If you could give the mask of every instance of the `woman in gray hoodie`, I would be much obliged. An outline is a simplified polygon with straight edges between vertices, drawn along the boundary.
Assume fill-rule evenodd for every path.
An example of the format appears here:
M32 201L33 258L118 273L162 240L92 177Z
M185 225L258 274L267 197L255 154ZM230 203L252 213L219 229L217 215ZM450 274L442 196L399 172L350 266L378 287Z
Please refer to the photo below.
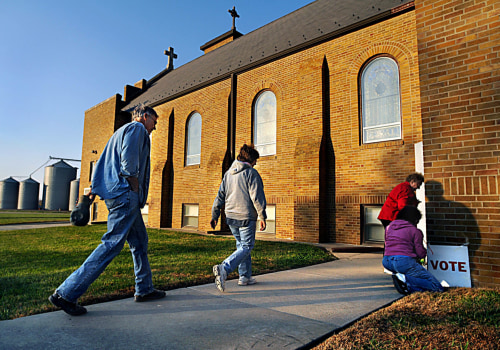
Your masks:
M219 218L221 208L225 206L226 221L236 241L236 250L219 265L214 265L213 270L215 277L215 284L220 291L224 293L227 275L238 267L239 277L238 285L245 285L255 284L256 280L252 277L251 258L251 252L255 243L256 224L258 219L261 232L266 229L266 201L261 177L254 167L259 157L258 151L251 145L244 144L241 148L238 156L224 176L213 204L211 225L214 229Z

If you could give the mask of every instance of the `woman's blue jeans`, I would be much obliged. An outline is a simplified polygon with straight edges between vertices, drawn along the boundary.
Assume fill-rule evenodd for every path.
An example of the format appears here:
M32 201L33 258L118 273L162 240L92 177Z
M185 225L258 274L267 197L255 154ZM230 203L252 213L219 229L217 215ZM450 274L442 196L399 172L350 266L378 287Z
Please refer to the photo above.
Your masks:
M236 240L236 250L222 263L225 269L228 274L233 271L238 267L239 276L249 278L252 276L251 256L251 252L255 244L256 221L251 221L250 225L245 227L241 227L229 225L231 231Z
M129 191L116 198L104 200L109 211L107 226L107 231L102 238L102 242L91 254L80 267L69 276L55 291L63 298L70 302L75 302L100 275L116 255L120 253L127 240L133 257L135 277L135 295L146 295L153 291L152 276L147 254L148 244L148 237L139 206L139 197L137 192Z
M415 258L406 256L384 256L382 263L385 268L395 273L400 273L405 275L407 287L410 293L418 291L429 291L442 292L444 289L436 278L432 275L421 265L417 262Z

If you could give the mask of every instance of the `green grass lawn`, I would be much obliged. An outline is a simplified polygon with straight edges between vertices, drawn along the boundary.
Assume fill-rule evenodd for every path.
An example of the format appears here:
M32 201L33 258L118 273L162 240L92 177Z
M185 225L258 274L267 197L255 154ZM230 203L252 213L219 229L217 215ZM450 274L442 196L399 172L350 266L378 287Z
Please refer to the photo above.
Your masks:
M499 344L500 314L500 294L498 290L462 288L452 288L446 293L416 293L401 299L388 307L377 311L323 342L314 349L320 350L340 349L497 349ZM83 227L73 226L30 230L0 231L0 321L54 310L47 298L62 281L81 264L99 243L106 229L105 225L92 225ZM213 282L212 265L219 263L233 251L235 245L233 237L209 236L153 229L149 229L149 255L155 287L165 290ZM258 241L252 254L254 274L290 269L335 260L333 256L320 248L308 244ZM126 245L123 250L79 300L84 305L128 297L134 294L134 277L132 259ZM237 273L233 272L228 278L237 278Z
M46 298L83 262L99 243L106 229L106 225L91 225L83 227L72 226L29 230L0 231L0 320L4 320L55 310ZM155 287L165 290L213 282L212 266L220 262L235 249L234 237L209 236L153 229L149 229L149 255ZM258 274L294 268L330 261L336 258L321 248L305 244L295 243L258 241L252 253L254 274ZM134 291L134 276L132 258L127 244L123 250L79 300L83 305L133 296ZM236 278L238 273L234 272L228 278Z
M44 222L69 222L70 218L70 212L66 211L58 212L60 211L30 211L0 210L0 225L17 224L25 223Z

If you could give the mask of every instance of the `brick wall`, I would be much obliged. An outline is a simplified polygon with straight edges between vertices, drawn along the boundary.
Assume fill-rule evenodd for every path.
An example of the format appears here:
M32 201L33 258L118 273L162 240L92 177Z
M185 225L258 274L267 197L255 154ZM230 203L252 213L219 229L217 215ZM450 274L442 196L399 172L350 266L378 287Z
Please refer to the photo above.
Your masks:
M84 194L84 189L90 187L90 163L98 160L108 140L117 129L126 122L120 114L120 107L122 103L121 99L121 95L117 94L116 95L87 110L85 114L83 141L82 146L81 171L79 195ZM96 199L95 203L97 204L98 214L96 221L107 221L107 209L103 201Z
M499 177L500 135L500 92L499 77L500 59L499 55L500 41L499 27L500 3L494 0L478 1L450 1L416 0L416 6L420 70L425 167L427 202L427 222L429 241L453 244L468 243L474 286L500 286L500 181Z
M326 240L347 243L360 244L360 204L382 203L390 190L414 170L414 144L421 141L420 105L415 14L411 11L402 15L248 71L237 75L236 110L236 151L245 143L252 142L252 107L257 94L266 89L273 91L277 98L277 154L260 158L256 167L263 179L268 203L276 205L276 237L311 242ZM153 136L149 225L156 227L162 226L162 222L169 222L174 229L182 226L182 203L198 203L200 207L198 230L209 231L210 212L223 172L223 162L227 146L227 129L231 81L226 80L155 107L160 116L157 129ZM367 60L378 54L388 54L395 58L400 68L402 103L403 140L360 146L359 126L358 73ZM194 110L202 115L202 148L200 165L184 167L186 125L188 118ZM167 203L171 197L171 209L164 208L161 203ZM326 232L326 236L320 236L320 228ZM169 129L173 134L169 142ZM172 181L173 186L169 188L168 181ZM327 197L319 191L326 190Z
M149 226L160 227L162 215L167 216L172 228L182 228L182 203L199 204L199 229L205 231L210 230L209 224L211 207L219 186L222 176L222 164L226 150L227 120L227 103L230 90L229 81L225 81L154 108L159 115L157 130L153 133L152 144L152 172L149 201ZM188 118L194 111L202 115L202 144L200 165L185 166L185 135ZM172 147L171 158L174 185L171 194L173 202L172 208L162 208L162 196L169 195L166 182L165 169L168 159L169 147ZM168 133L170 124L172 122L173 144L169 145Z
M362 204L383 204L387 195L396 184L403 182L407 175L415 170L414 145L422 141L421 130L417 48L415 18L415 13L411 11L394 18L342 37L331 43L327 59L330 65L331 83L331 129L335 158L336 224L335 241L360 245L362 238L360 234L360 208ZM390 55L399 65L401 98L402 140L360 145L359 75L363 67L370 58L381 54Z
M500 4L493 0L479 1L465 0L449 1L415 0L415 9L379 23L342 36L236 76L236 153L242 144L252 142L252 108L254 100L260 91L268 88L277 95L277 154L259 159L257 168L263 178L268 203L276 205L276 237L302 241L317 242L325 239L333 242L359 244L362 240L360 233L360 208L362 204L382 204L391 189L415 169L414 145L423 140L426 184L428 238L431 243L469 244L473 286L499 286L500 257L499 102L499 24ZM152 169L149 220L150 226L182 228L182 203L199 203L199 231L209 231L210 210L226 165L227 158L229 105L232 81L226 80L155 107L160 117L152 139ZM390 55L397 61L400 72L403 140L360 145L358 81L360 70L369 59L379 54ZM89 163L97 159L110 136L125 121L120 113L121 97L117 95L86 111L85 118L80 191L89 186ZM186 122L194 110L202 114L202 148L200 165L186 167L184 158ZM99 203L99 220L105 220L107 214L104 204Z

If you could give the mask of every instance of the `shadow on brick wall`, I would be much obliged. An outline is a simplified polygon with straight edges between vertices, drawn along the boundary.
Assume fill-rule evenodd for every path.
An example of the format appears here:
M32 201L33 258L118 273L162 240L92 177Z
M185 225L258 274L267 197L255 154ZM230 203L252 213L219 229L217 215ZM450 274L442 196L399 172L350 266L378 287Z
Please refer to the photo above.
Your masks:
M425 183L427 201L426 205L427 227L427 235L429 243L433 244L456 245L469 245L469 254L472 258L480 243L480 234L476 219L470 209L462 203L454 201L448 200L444 197L444 189L442 183L432 180Z

